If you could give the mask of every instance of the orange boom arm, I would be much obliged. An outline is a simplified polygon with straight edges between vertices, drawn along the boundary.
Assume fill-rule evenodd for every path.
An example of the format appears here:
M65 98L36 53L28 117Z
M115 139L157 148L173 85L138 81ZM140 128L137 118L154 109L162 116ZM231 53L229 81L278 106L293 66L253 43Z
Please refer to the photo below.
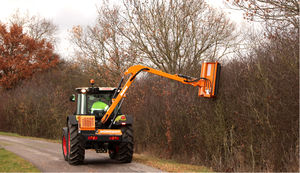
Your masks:
M209 63L203 63L202 66L201 74L200 78L195 78L187 76L174 74L176 75L169 74L149 67L148 67L140 65L130 66L124 74L125 75L131 74L130 78L129 78L125 84L122 89L114 100L112 104L105 114L102 118L101 121L103 124L107 121L114 110L118 104L125 95L126 92L138 74L143 71L150 73L167 78L178 81L184 84L188 84L196 87L197 85L199 88L199 94L197 94L201 97L206 97L208 98L215 97L217 93L220 69L220 64L217 62L210 63L212 62Z

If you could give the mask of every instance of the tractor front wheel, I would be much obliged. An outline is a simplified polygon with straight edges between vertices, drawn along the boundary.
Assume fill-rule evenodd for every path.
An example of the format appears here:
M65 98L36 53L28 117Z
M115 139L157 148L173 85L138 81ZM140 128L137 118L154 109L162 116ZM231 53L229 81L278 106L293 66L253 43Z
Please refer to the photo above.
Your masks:
M69 148L68 159L69 164L73 165L77 165L83 163L85 155L84 141L83 141L82 137L78 132L78 126L76 125L72 125L69 121L68 124L68 132L69 136L68 140L69 140L68 144Z

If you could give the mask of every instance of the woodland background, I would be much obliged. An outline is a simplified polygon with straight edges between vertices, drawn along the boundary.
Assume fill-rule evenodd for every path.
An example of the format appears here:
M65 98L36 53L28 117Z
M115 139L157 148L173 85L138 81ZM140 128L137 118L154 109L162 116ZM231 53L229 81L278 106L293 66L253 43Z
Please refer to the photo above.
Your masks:
M57 27L52 22L37 16L25 16L17 12L7 23L0 23L0 130L18 133L24 135L56 139L61 138L61 129L65 124L66 116L74 112L76 106L68 100L75 87L87 86L89 79L94 78L98 86L116 86L124 71L131 65L142 64L171 73L180 73L196 77L200 75L201 62L218 60L222 65L221 78L218 98L212 99L197 98L197 89L159 77L144 74L138 78L130 89L123 107L123 113L134 115L135 151L184 162L212 167L216 171L299 171L299 165L299 5L297 0L255 0L228 0L227 5L235 9L244 11L244 17L250 22L255 23L256 29L239 26L226 17L223 12L210 7L202 0L186 0L171 1L154 0L150 1L124 1L123 5L118 7L105 4L98 8L99 15L94 26L74 26L70 34L70 40L73 44L75 53L68 61L55 52L55 32Z

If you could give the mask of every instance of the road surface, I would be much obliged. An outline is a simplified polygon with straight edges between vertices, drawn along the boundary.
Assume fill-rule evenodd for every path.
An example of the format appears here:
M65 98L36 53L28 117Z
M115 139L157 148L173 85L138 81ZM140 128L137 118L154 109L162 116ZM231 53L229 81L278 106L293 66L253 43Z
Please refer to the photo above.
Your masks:
M93 150L86 150L85 159L83 165L74 166L70 165L65 161L63 157L61 148L61 144L48 142L47 141L24 138L5 136L0 135L0 145L7 150L12 152L26 159L43 172L160 172L162 171L139 163L133 163L122 164L110 159L107 153L97 153Z

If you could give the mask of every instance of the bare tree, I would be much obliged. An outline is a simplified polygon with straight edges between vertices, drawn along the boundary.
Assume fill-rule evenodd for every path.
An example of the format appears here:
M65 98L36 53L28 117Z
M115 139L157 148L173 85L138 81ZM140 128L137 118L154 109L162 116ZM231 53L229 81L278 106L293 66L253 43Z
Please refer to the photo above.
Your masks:
M275 23L278 26L279 21L281 25L284 25L281 27L286 27L290 25L297 29L299 28L299 1L297 0L225 0L229 2L227 4L235 6L244 11L245 11L245 18L256 21L262 21L260 20L271 22Z
M134 63L136 63L138 60L136 52L130 42L126 41L127 40L123 36L119 34L117 26L122 25L122 21L120 19L118 8L110 9L106 6L98 9L99 16L98 16L96 26L89 26L85 28L78 26L73 27L73 29L71 37L71 41L76 45L76 49L77 53L81 55L81 62L85 61L88 70L90 70L97 74L99 78L103 79L106 84L111 85L115 83L116 79L120 77L125 70Z
M124 5L126 10L123 18L128 25L117 26L120 33L130 41L130 43L136 47L139 55L149 63L164 71L172 73L191 72L199 69L202 60L218 60L229 52L229 48L234 45L236 36L234 33L235 27L226 17L223 13L218 12L211 8L203 0L180 0L176 1L170 0L166 1L162 0L142 1L129 1L125 0Z
M103 70L120 75L128 66L137 63L141 63L153 66L169 73L191 73L198 72L202 61L205 60L219 60L230 52L236 43L235 25L229 21L223 13L211 8L203 1L194 0L166 1L159 0L145 1L129 1L125 0L122 7L110 7L106 3L98 9L97 25L84 28L80 26L74 27L71 40L77 46L77 51L82 53L83 56L89 58L88 62L92 63L100 76L106 77L107 75Z
M38 15L31 15L27 12L28 13L22 13L18 10L16 10L15 13L10 16L8 20L10 24L10 25L15 24L22 26L23 30L31 37L36 40L40 40L44 39L49 42L53 44L55 44L56 40L55 36L57 32L58 29L56 25L54 25L52 21L44 18Z

